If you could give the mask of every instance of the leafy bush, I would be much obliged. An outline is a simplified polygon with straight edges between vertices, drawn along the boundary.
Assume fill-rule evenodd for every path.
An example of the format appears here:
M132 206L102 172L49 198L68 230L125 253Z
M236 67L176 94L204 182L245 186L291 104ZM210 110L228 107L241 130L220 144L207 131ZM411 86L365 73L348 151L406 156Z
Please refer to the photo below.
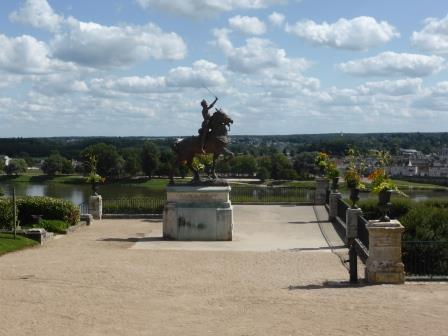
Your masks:
M43 228L47 231L57 233L62 233L60 234L66 233L66 231L70 225L66 222L61 220L43 220L38 224L33 225L33 227L36 227Z
M411 208L415 207L417 203L407 198L396 198L391 200L391 206L389 214L390 218L399 219L403 216L407 214L411 209ZM378 199L366 199L358 202L358 206L362 209L364 217L369 220L377 219L381 217L381 212L378 207Z
M3 229L9 229L12 227L13 223L13 208L12 201L8 199L6 199L0 198L0 228Z
M25 197L18 200L17 203L19 220L22 225L32 224L33 220L32 215L42 215L43 219L58 220L66 221L69 225L74 225L78 223L80 216L79 208L69 201L47 197L42 197Z
M439 241L448 241L448 208L442 208L432 207L425 204L420 204L413 208L404 216L400 220L403 225L406 229L403 239L406 240Z

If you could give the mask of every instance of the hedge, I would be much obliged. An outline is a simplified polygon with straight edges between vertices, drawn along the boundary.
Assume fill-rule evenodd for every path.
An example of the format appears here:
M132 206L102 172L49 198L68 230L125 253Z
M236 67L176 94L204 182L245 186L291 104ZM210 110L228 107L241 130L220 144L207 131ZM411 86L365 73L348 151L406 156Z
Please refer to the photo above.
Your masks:
M21 225L29 225L33 223L32 215L41 215L43 219L52 220L60 220L66 222L70 225L76 225L79 221L80 215L79 208L69 201L47 197L37 196L39 197L24 197L17 200L18 216Z
M12 201L8 199L4 198L0 198L0 229L11 229L11 228L13 224L13 208Z

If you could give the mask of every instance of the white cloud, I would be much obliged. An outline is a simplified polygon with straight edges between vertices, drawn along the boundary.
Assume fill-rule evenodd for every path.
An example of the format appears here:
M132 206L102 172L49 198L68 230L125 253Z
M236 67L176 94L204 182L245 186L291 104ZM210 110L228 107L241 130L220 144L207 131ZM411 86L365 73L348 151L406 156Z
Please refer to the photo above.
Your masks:
M378 22L372 17L362 16L351 19L342 18L332 24L325 23L319 24L311 20L301 21L291 26L287 24L285 30L296 35L301 38L316 45L322 45L337 48L353 50L365 50L382 44L388 42L392 39L401 36L394 27L385 21Z
M12 22L19 22L27 24L37 28L43 28L53 32L58 30L60 25L64 18L55 13L47 1L48 0L26 0L26 2L20 7L18 11L12 12L9 17Z
M166 88L165 77L156 77L146 76L142 77L134 76L129 77L125 77L114 79L108 79L96 78L91 81L91 86L93 90L100 91L112 91L125 93L138 94L144 94L156 92L165 92Z
M448 81L440 82L426 90L424 94L416 99L413 105L415 107L429 111L439 111L445 114L448 110Z
M194 62L192 67L178 67L170 70L166 78L167 85L175 87L202 87L203 85L210 86L219 86L225 84L226 80L222 73L217 65L205 60L200 60L195 62Z
M229 26L234 30L250 35L263 35L266 31L266 27L264 23L256 17L242 16L238 15L229 19Z
M254 73L261 72L266 69L275 68L288 67L290 71L300 71L310 67L310 62L302 58L288 58L284 49L277 48L270 40L258 38L250 38L246 40L246 44L241 47L234 47L228 36L229 31L225 29L220 29L213 31L216 38L216 44L223 52L227 56L229 69L233 71L245 73Z
M445 68L444 59L438 56L430 56L414 54L389 52L391 51L381 53L376 56L339 64L338 68L342 71L351 75L362 76L396 76L419 77L429 76L430 75L438 72Z
M106 26L91 22L82 22L70 17L66 24L67 28L62 32L57 34L51 42L51 46L54 56L62 60L74 62L85 66L101 68L129 66L152 58L159 59L179 60L185 57L187 48L181 37L174 33L165 33L157 26L151 23L144 26Z
M176 14L197 18L202 18L219 13L219 12L230 11L238 9L256 9L265 8L272 5L283 4L287 2L287 0L168 0L137 0L139 5L144 8L149 8L153 6Z
M413 32L411 39L411 44L421 50L443 55L448 55L448 16L439 20L435 18L429 18L425 20L425 25L421 31L417 32Z
M270 23L275 26L279 27L283 25L285 18L285 17L283 14L275 12L273 12L268 18Z
M57 71L64 71L73 67L68 64L52 59L50 53L48 46L44 42L36 40L34 37L26 35L18 36L20 37L10 38L0 34L0 69L7 72L21 74L42 74Z
M406 78L408 79L396 80L388 80L372 82L368 82L360 86L358 89L361 94L368 95L373 95L380 94L396 96L409 95L416 94L421 90L422 80L421 78Z

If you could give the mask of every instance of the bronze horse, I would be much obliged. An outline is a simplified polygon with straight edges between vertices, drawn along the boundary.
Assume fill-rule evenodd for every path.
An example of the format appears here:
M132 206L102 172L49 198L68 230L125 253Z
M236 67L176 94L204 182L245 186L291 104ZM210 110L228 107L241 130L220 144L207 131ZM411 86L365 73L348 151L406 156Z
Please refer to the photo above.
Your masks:
M215 109L214 113L210 118L208 125L208 130L202 130L208 132L205 144L205 149L206 153L213 154L212 178L217 180L217 176L215 168L218 157L222 154L228 159L234 157L234 155L227 147L228 143L229 143L228 130L233 121L227 114L220 109ZM178 165L186 163L187 167L193 171L194 175L193 182L200 182L199 171L192 166L193 158L197 155L202 154L201 144L201 140L200 136L193 136L178 140L174 143L172 148L176 155L176 164ZM173 170L170 176L170 183L174 184L174 164Z

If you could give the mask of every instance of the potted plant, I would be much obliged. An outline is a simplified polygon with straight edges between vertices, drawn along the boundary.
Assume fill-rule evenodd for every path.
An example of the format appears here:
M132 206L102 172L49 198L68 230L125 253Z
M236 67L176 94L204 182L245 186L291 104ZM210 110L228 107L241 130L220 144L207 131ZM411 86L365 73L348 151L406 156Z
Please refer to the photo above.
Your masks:
M332 188L331 188L333 192L337 192L338 186L339 176L340 174L338 169L337 168L336 162L332 161L328 161L326 165L326 170L325 168L326 176L326 177L330 179L332 182Z
M386 167L390 166L391 158L389 153L385 151L379 151L376 155L380 168L375 169L368 177L372 182L371 183L372 191L380 196L379 197L378 205L382 215L379 221L389 222L390 220L388 215L391 203L390 202L391 196L393 192L399 193L404 196L408 196L400 191L397 186L388 175Z
M92 191L95 196L98 195L98 185L99 183L103 183L105 182L105 178L96 173L97 165L97 159L95 155L91 155L89 158L89 162L88 162L90 170L90 172L86 179L86 182L91 184L92 188Z
M354 149L349 149L348 154L349 162L346 170L344 175L344 179L346 183L347 187L350 191L350 195L351 205L352 208L357 208L357 203L359 200L359 191L365 189L365 185L361 181L361 173L363 165L362 161L358 160L358 155Z
M320 175L323 176L324 176L325 170L326 170L329 159L328 154L327 154L323 152L319 152L316 157L315 160L315 165L318 167Z

